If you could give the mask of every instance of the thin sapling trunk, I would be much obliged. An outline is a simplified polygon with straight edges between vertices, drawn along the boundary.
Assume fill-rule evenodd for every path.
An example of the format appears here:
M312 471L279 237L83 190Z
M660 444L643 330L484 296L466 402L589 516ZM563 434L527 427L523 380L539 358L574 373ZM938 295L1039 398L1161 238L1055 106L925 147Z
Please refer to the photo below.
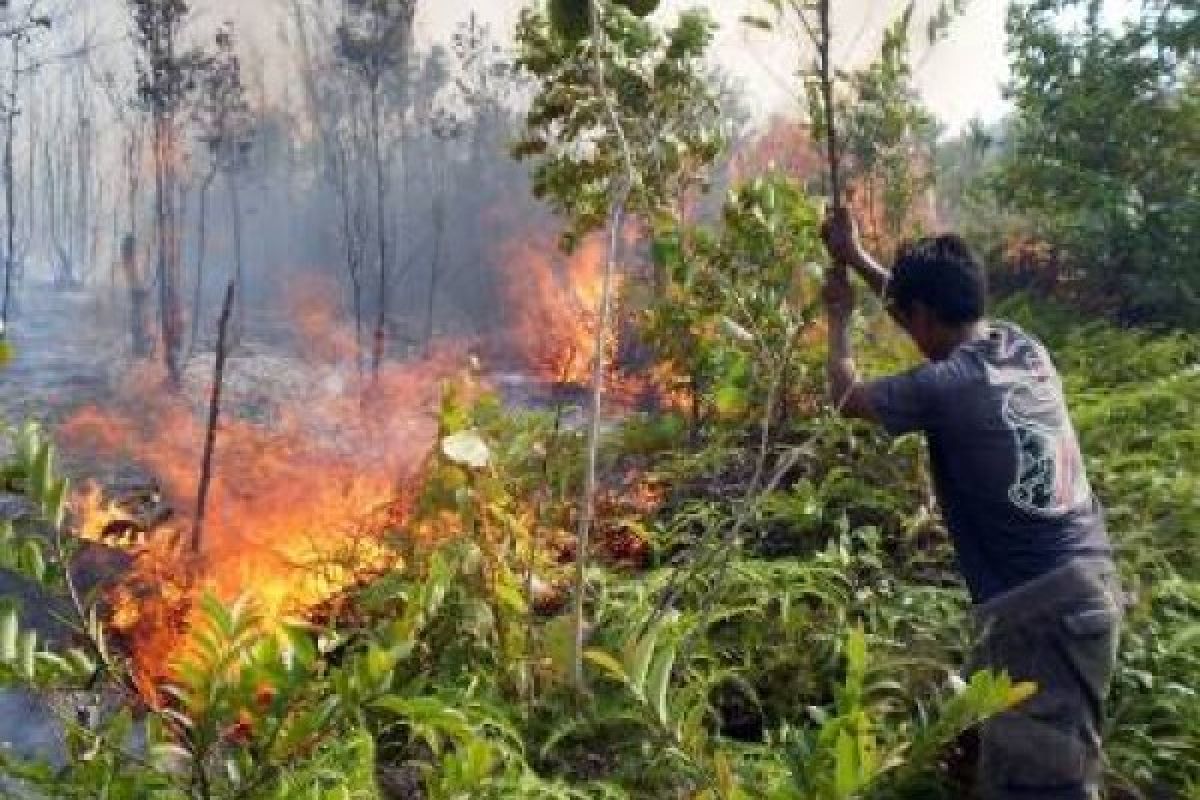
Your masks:
M197 496L195 522L191 544L193 553L200 554L202 547L208 495L211 479L217 427L219 422L221 395L226 361L228 353L228 331L235 300L236 283L232 280L228 286L218 326L218 334L213 383L212 387L203 458Z
M600 0L591 0L591 18L595 89L605 105L609 121L618 139L622 156L622 174L614 179L609 215L609 233L594 353L589 432L586 459L585 483L579 520L576 560L576 584L573 615L574 641L572 671L575 688L581 692L586 688L583 668L586 604L586 576L590 561L591 530L594 521L598 455L603 404L604 379L607 363L605 352L612 320L614 277L626 206L633 186L634 168L631 154L614 101L608 90L603 57L605 40L601 17Z

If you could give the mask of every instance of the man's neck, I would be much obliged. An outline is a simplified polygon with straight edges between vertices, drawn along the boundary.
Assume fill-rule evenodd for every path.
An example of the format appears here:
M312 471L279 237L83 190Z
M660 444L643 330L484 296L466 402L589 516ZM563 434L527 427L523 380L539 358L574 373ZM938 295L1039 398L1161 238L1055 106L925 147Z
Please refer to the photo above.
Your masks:
M938 349L937 358L942 359L947 358L956 350L963 345L986 338L989 334L990 324L987 320L980 320L974 323L955 328L946 328L946 335Z

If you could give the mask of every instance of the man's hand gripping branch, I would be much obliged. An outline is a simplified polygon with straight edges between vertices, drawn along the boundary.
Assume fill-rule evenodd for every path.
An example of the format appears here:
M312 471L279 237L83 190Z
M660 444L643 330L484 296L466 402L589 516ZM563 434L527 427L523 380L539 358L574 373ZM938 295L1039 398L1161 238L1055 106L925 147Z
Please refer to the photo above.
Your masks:
M823 294L828 316L828 373L829 400L842 415L874 421L877 417L872 407L866 385L859 380L852 352L851 322L856 305L856 296L846 269L833 268L829 271ZM889 274L862 247L855 222L847 209L840 207L832 211L822 226L822 237L836 266L852 267L881 298L886 296Z

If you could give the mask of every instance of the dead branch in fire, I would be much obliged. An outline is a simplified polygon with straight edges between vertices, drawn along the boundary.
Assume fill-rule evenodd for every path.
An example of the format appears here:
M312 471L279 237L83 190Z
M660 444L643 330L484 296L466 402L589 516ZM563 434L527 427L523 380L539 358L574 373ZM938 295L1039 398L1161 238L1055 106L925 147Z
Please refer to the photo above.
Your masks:
M231 281L228 285L219 321L214 373L206 431L204 451L196 504L195 520L191 540L192 553L200 554L202 547L204 526L218 423L220 414L222 389L226 362L228 354L228 330L235 301L236 281Z

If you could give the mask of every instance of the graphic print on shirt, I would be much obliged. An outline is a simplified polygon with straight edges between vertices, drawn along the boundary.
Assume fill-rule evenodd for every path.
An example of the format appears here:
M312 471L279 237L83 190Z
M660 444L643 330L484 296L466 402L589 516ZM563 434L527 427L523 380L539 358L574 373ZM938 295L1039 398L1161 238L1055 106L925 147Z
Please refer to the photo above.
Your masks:
M997 328L992 342L997 346L993 354L999 363L989 370L994 380L1004 389L1002 413L1005 424L1013 434L1017 448L1016 473L1009 491L1009 500L1022 511L1043 516L1061 515L1089 503L1091 493L1075 432L1070 422L1059 383L1043 350L1035 343L1011 330Z

